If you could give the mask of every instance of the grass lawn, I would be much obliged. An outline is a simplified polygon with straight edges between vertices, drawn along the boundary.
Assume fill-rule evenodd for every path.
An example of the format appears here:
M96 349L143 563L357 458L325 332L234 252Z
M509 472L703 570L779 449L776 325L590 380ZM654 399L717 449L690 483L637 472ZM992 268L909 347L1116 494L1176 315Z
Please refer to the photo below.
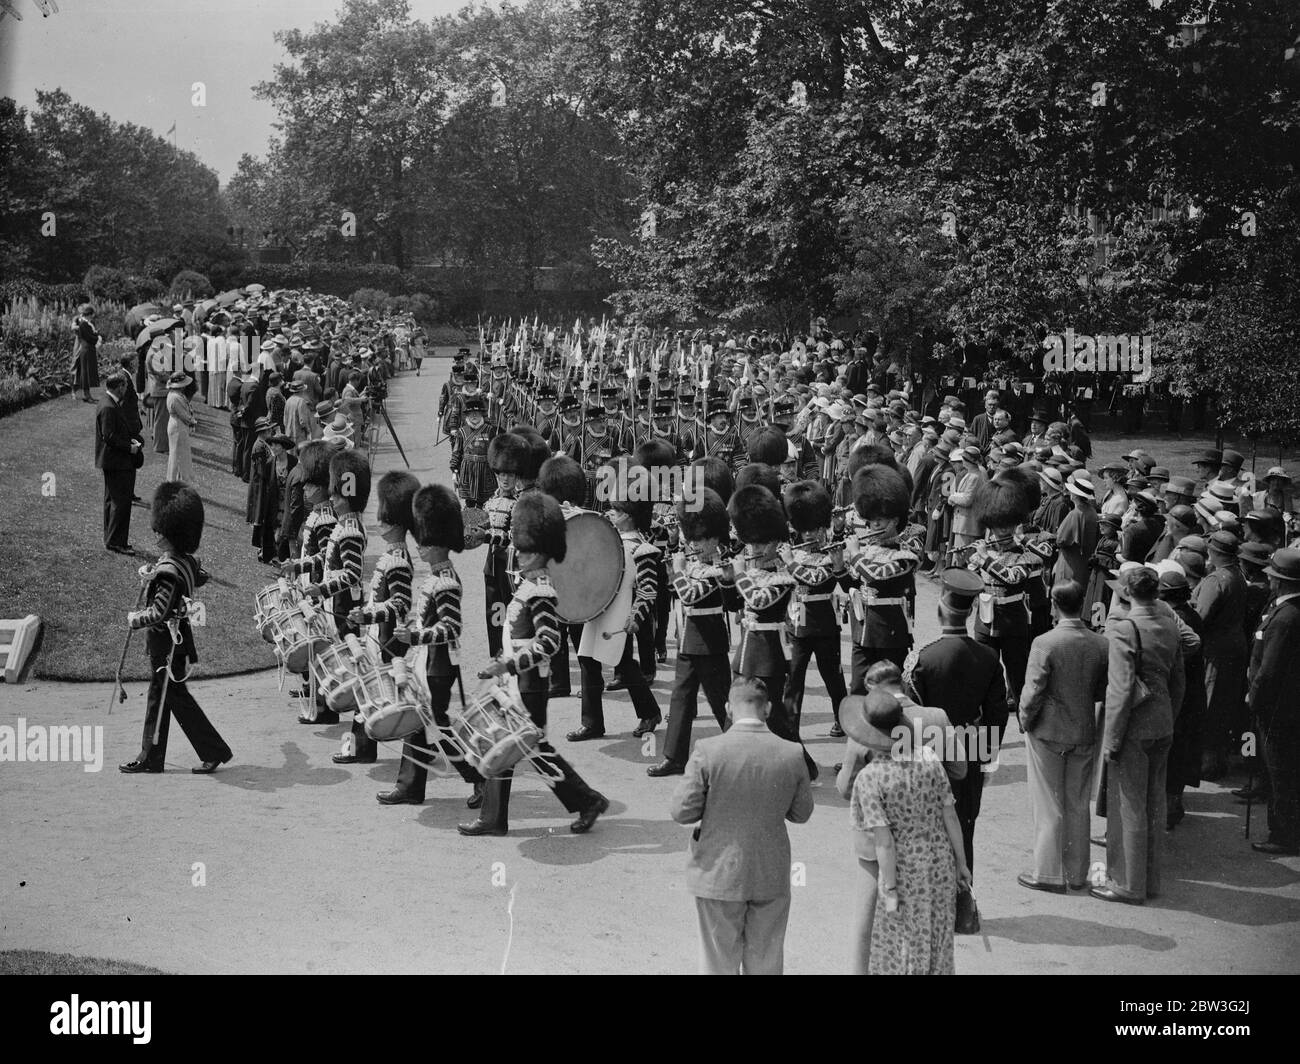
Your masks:
M69 954L27 950L0 950L0 975L77 975L148 975L167 974L158 969L131 963L98 958L81 957Z
M153 453L151 437L146 440L146 460L137 477L137 493L147 505L133 507L129 541L143 556L134 558L106 552L102 540L103 477L93 464L95 406L64 396L0 420L0 480L6 500L6 515L0 519L0 617L40 614L46 625L33 675L49 679L100 680L112 678L126 633L125 613L135 605L139 592L138 566L158 556L147 503L166 472L166 455ZM194 402L198 422L192 442L195 477L205 504L205 530L198 555L212 578L198 594L207 611L207 628L197 630L198 677L274 667L273 651L252 627L253 594L274 579L272 570L258 562L245 519L246 485L229 472L231 438L227 412ZM143 635L137 633L132 639L123 676L138 680L148 677Z

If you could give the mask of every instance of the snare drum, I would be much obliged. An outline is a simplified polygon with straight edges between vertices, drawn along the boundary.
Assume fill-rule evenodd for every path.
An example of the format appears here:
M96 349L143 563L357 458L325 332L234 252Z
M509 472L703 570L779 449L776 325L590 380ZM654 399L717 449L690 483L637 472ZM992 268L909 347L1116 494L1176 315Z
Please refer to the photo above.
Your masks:
M544 735L505 687L497 686L470 704L461 715L452 719L450 731L457 745L465 750L466 760L486 778L498 777L511 769L521 760L534 754Z
M313 653L319 654L330 646L330 639L325 616L309 601L303 600L269 619L277 652L289 671L300 673L307 669Z
M356 687L358 716L362 718L366 734L377 742L404 739L421 731L433 723L431 710L421 704L404 661L397 659L388 664L374 663L359 676Z
M293 606L302 599L301 589L291 584L284 578L280 578L277 582L267 586L256 594L254 622L264 640L273 643L275 640L271 622L272 618Z
M349 636L344 641L328 645L317 653L312 664L320 692L328 707L336 712L349 712L357 709L357 698L356 687L360 674L371 667L370 659L354 636Z

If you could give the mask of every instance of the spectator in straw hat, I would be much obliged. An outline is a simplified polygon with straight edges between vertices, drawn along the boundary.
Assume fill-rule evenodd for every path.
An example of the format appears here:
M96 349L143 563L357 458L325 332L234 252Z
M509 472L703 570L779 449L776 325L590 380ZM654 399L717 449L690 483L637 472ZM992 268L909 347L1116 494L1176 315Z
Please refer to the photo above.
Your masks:
M1058 555L1052 574L1054 583L1072 579L1085 587L1090 576L1089 561L1095 551L1099 533L1098 517L1094 492L1090 481L1081 476L1072 476L1065 481L1066 492L1074 506L1063 518L1057 530Z
M1251 502L1252 509L1259 510L1267 508L1279 511L1288 522L1293 521L1297 512L1297 507L1292 479L1282 466L1274 466L1267 471L1263 479L1264 488L1254 493Z
M197 421L189 401L196 388L194 380L182 370L172 374L168 382L165 402L167 413L168 457L166 479L170 481L182 481L194 485L190 438Z
M1166 793L1166 827L1172 831L1184 817L1183 793L1186 787L1199 787L1202 754L1201 739L1206 700L1204 670L1203 641L1193 646L1184 638L1182 642L1185 683L1184 701L1175 721L1173 739L1167 764ZM1191 603L1192 588L1180 564L1168 559L1156 565L1160 601L1170 607L1181 624L1199 637L1203 631L1203 622Z
M1197 527L1195 513L1190 506L1180 504L1170 508L1164 515L1164 527L1159 537L1148 552L1144 560L1149 564L1155 564L1171 557L1175 551L1180 540L1194 532Z

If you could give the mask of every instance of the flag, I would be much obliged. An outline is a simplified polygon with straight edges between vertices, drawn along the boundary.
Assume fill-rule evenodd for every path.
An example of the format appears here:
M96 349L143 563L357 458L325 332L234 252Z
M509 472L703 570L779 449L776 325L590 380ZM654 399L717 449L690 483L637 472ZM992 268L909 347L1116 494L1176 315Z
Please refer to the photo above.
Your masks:
M166 132L165 136L169 136L173 135L176 131L177 126L174 121L169 130Z

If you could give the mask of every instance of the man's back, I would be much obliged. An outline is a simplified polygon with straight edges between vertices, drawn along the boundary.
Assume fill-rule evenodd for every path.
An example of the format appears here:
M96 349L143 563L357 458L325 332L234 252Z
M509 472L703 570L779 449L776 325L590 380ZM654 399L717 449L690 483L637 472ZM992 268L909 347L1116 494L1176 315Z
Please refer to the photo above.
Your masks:
M1039 636L1032 644L1021 699L1021 712L1028 728L1039 740L1075 744L1091 743L1095 738L1095 704L1105 697L1109 647L1106 637L1090 630L1079 619L1064 619L1052 630Z
M134 461L129 448L129 432L118 404L106 393L100 400L96 413L95 466L102 470L120 470L134 468Z
M672 804L671 814L679 823L701 822L692 843L687 878L687 890L698 897L737 901L763 901L788 895L790 883L790 846L784 820L802 824L812 815L813 803L808 775L800 747L771 733L765 725L739 720L725 734L697 742Z
M986 726L1002 726L1007 712L1004 676L997 651L976 641L967 634L945 636L914 652L904 675L918 703L943 709L954 726L980 723Z

